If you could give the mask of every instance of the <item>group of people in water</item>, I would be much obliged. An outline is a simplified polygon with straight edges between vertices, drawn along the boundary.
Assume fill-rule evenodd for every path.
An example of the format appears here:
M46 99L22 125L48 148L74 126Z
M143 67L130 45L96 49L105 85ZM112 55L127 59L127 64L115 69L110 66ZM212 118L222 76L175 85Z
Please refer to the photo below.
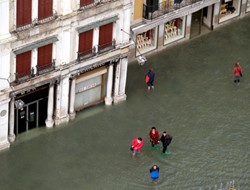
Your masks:
M152 147L154 147L160 143L161 141L162 143L162 154L166 154L168 147L170 144L172 140L172 136L165 131L162 134L160 138L159 132L156 129L156 127L152 127L149 133L149 137L150 141ZM131 146L130 148L132 152L132 155L135 156L140 152L142 148L144 143L141 137L137 137L132 140ZM159 168L157 165L153 165L151 169L150 167L150 175L153 183L157 183L159 178Z
M159 132L156 129L156 127L152 127L149 133L150 142L152 147L154 147L160 143L161 141L162 143L162 154L166 154L166 152L172 140L172 136L165 131L162 134L160 138ZM139 137L133 139L130 148L132 152L132 155L135 156L139 153L143 146L143 141L141 137ZM145 76L145 83L146 81L148 91L153 90L154 90L154 84L155 74L153 71L153 69L149 69ZM234 79L234 83L238 84L239 86L240 82L240 78L243 77L242 71L243 71L241 66L240 65L238 61L235 65L233 69ZM157 165L153 165L150 169L150 176L152 180L152 181L155 185L158 181L159 177L159 168Z

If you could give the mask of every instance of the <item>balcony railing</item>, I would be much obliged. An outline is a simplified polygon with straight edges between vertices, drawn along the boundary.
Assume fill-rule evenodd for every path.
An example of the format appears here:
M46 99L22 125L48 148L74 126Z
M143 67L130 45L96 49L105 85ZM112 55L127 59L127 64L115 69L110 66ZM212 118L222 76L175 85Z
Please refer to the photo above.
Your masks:
M114 39L110 42L105 44L99 45L98 46L98 53L102 53L110 50L115 49L116 43L115 39Z
M87 59L96 55L96 48L94 47L91 49L87 50L83 52L79 52L77 53L78 55L78 61L83 61L81 60Z
M51 71L55 70L55 62L53 59L53 62L49 64L40 66L38 65L36 66L37 70L37 75L39 75L50 72Z
M33 67L30 71L28 71L20 73L15 73L16 78L16 82L18 83L23 82L35 76Z
M169 13L186 6L191 5L200 1L203 1L201 0L184 0L180 3L173 4L168 2L170 1L166 1L159 3L158 3L152 6L151 4L150 6L145 4L143 6L143 18L148 19L146 20L151 20L158 17L163 15L167 13ZM172 2L171 0L170 2Z

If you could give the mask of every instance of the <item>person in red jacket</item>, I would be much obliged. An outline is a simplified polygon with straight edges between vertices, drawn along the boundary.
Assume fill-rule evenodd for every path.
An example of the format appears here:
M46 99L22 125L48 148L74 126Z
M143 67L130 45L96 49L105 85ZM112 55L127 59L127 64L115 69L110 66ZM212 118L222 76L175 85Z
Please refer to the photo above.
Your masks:
M131 145L131 149L133 156L134 156L139 153L143 145L143 141L141 137L140 137L133 139Z
M153 148L154 146L155 145L159 144L160 138L160 136L158 132L155 127L152 127L149 133L150 139L150 141Z
M234 78L234 82L238 84L240 83L240 77L244 76L242 74L242 69L240 65L239 66L239 62L238 61L235 65L234 69L233 70Z

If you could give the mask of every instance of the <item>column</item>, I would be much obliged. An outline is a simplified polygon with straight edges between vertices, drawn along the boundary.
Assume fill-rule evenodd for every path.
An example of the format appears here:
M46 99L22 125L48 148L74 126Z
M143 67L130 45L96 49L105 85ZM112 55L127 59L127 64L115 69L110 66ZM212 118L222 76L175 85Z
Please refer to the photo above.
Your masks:
M110 65L109 66L108 71L107 86L105 101L105 104L108 105L112 105L112 102L113 100L111 96L112 96L112 90L113 74L113 64L112 64Z
M47 114L47 118L45 122L46 123L46 127L50 128L53 127L54 123L53 116L54 100L54 84L50 84L49 91L48 101Z
M71 82L70 95L70 111L69 109L70 114L69 112L70 120L71 120L75 119L75 115L76 115L74 107L75 103L75 92L76 82L76 78L72 78Z
M70 76L66 75L62 77L61 76L60 84L57 85L57 97L56 102L55 119L55 125L58 125L63 124L69 122L69 85L69 77ZM64 74L63 72L68 72L68 70L64 70L66 71L62 71L62 75Z
M9 110L10 98L7 96L10 94L6 93L3 96L0 91L1 96L0 94L0 150L3 150L9 148L10 144L8 138L8 133L9 115Z
M116 73L115 84L114 102L115 103L122 102L120 101L125 101L127 96L126 97L125 90L126 86L127 72L128 60L126 56L125 58L121 58L119 63L117 63Z
M16 137L14 133L14 117L15 119L14 114L15 114L14 111L14 96L11 100L9 110L10 108L9 113L10 111L9 116L9 132L8 139L10 143L13 143L15 141L15 137Z

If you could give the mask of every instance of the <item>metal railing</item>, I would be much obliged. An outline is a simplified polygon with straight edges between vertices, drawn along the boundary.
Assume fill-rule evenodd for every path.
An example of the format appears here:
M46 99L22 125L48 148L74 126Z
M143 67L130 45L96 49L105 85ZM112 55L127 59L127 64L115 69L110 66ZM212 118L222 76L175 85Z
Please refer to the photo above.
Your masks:
M55 62L53 59L53 62L49 64L40 66L38 65L36 66L37 70L37 73L36 74L38 75L50 72L51 71L55 70Z
M83 61L81 60L87 59L96 55L96 47L92 47L94 48L87 50L83 52L77 52L78 56L77 55L78 61Z
M28 71L20 73L15 73L16 78L16 82L18 83L23 82L35 76L34 72L34 68L33 68L29 71Z
M111 40L113 41L100 45L98 45L98 53L102 53L108 51L112 49L115 49L116 43L115 39Z
M177 3L173 4L172 1L168 1L169 0L159 3L154 4L156 5L148 5L144 4L143 7L143 18L148 19L146 20L151 20L161 16L167 13L169 13L181 8L184 7L191 5L198 2L203 1L201 0L183 0L181 3Z

